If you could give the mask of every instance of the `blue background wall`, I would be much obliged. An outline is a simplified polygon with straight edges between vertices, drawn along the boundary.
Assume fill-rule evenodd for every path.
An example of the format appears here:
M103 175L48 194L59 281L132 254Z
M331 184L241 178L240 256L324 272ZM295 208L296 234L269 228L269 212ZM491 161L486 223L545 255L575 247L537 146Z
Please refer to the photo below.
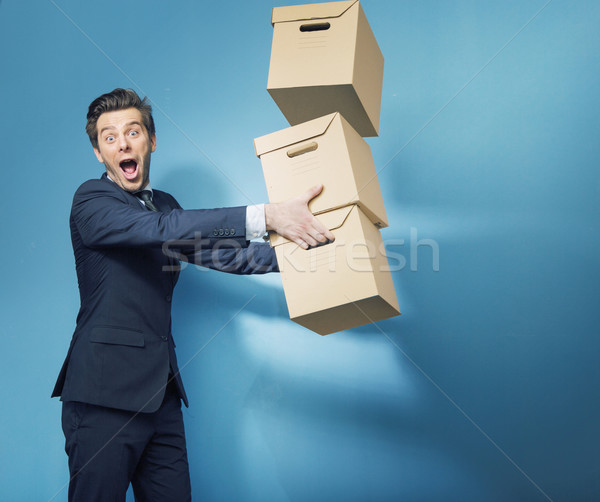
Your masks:
M386 59L380 137L370 140L391 224L383 233L395 265L394 280L403 316L377 324L321 338L289 321L279 277L239 278L191 268L184 272L174 303L174 329L191 405L185 412L193 490L198 499L216 501L399 500L422 501L588 501L600 499L600 396L598 296L599 263L600 3L592 1L431 1L363 0L363 6ZM68 477L58 401L48 398L74 328L78 296L67 223L72 193L82 181L102 174L83 130L87 104L98 95L119 86L131 87L153 99L159 144L152 163L152 185L174 193L186 208L236 205L267 200L260 164L254 155L252 139L288 125L265 90L271 41L270 11L274 0L242 2L4 1L0 5L0 137L2 248L0 465L0 499L14 501L65 501ZM434 240L439 249L439 271L434 271L433 250L422 239Z

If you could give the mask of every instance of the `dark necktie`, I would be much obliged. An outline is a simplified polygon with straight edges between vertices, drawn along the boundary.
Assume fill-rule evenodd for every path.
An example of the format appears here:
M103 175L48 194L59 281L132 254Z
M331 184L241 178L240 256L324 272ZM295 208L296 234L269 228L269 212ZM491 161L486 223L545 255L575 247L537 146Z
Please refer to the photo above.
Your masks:
M155 212L159 212L158 208L155 205L152 201L152 192L148 190L143 190L134 194L143 201L147 209L148 209Z

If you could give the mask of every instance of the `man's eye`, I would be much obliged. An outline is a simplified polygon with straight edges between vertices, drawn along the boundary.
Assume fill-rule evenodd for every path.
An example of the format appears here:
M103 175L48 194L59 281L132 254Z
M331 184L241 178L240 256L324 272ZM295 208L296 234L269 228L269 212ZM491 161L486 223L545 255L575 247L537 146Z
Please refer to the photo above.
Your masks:
M131 131L130 132L130 136L137 136L139 134L138 131L133 130Z
M111 135L110 135L105 138L105 140L108 142L110 142L114 141L115 137Z

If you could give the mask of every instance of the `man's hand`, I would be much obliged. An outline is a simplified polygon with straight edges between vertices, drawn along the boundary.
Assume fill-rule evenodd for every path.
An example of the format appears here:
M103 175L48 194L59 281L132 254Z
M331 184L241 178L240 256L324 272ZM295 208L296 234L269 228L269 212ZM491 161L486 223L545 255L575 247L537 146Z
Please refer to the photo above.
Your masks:
M265 205L265 210L266 228L294 242L304 249L329 241L334 241L334 235L317 220L311 213L308 208L308 203L322 191L323 186L319 185L310 189L303 194L293 199L280 203Z

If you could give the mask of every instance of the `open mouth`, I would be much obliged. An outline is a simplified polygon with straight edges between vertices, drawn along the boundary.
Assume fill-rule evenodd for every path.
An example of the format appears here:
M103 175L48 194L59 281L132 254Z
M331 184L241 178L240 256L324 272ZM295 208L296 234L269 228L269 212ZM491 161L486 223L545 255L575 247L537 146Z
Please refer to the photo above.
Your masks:
M137 172L138 168L137 162L131 159L125 159L119 163L124 176L127 180L133 180L137 176Z

